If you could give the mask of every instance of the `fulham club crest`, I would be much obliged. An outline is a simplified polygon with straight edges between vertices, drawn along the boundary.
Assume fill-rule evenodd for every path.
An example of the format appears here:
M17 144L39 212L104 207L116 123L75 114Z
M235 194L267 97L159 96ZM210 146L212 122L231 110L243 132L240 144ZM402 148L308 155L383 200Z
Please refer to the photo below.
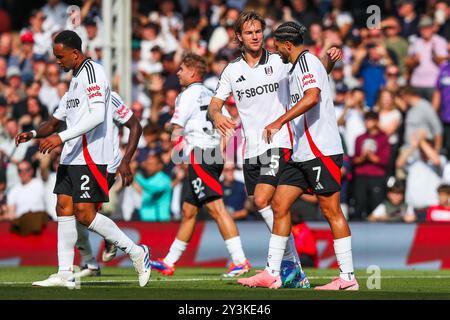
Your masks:
M273 74L273 70L272 66L267 66L269 67L265 67L265 70L264 68L266 74L270 76L271 75Z

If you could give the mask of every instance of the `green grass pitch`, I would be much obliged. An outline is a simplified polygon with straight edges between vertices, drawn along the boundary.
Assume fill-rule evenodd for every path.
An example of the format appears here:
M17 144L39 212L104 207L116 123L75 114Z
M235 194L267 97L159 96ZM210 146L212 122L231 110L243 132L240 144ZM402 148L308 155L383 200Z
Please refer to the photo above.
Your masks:
M82 278L80 289L69 290L65 288L39 288L30 286L33 281L43 280L56 271L56 267L0 267L0 300L43 299L85 300L102 299L139 300L143 299L160 300L271 300L281 299L285 300L292 299L296 300L327 299L366 299L370 300L383 299L450 299L450 270L438 271L418 271L381 270L381 288L369 290L367 284L369 275L363 270L357 270L356 274L360 285L360 292L320 292L309 289L282 289L274 290L262 288L249 288L238 285L235 279L224 279L219 276L226 270L222 268L177 268L174 277L164 277L154 270L148 286L141 288L137 285L137 277L133 269L104 267L101 277ZM307 269L307 273L313 286L324 284L337 274L337 270ZM250 275L254 274L253 270Z

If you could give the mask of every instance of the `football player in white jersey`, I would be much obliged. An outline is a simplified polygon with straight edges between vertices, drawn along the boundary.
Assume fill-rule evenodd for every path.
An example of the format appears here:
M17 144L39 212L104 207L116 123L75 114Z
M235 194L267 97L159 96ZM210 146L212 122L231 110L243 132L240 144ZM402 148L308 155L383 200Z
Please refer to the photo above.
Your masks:
M40 152L45 153L64 143L54 191L57 195L58 237L58 259L59 269L57 273L42 281L34 282L33 285L48 287L52 286L75 287L75 280L73 273L74 248L77 240L76 220L114 244L129 255L138 274L140 286L145 286L148 282L151 274L149 251L146 245L137 245L119 229L112 220L97 212L97 203L108 202L108 185L106 177L107 165L113 162L113 130L112 114L109 110L110 88L103 67L84 56L81 50L81 39L74 31L65 30L55 35L53 49L57 62L66 72L72 70L73 74L67 95L65 115L60 118L53 116L36 131L21 133L16 138L16 145L34 138L45 138L40 143ZM66 121L67 129L57 134L54 134L59 126L59 121Z
M266 125L284 114L289 104L289 91L288 78L289 66L283 63L279 55L270 53L263 48L263 31L265 27L264 18L254 11L244 11L239 17L235 25L235 33L242 49L242 55L227 66L221 75L215 95L212 99L208 109L209 116L223 135L235 129L235 123L228 117L224 116L221 112L224 103L229 95L233 94L242 123L245 140L244 162L243 166L246 189L249 196L253 196L255 204L271 232L273 224L273 212L270 204L281 174L291 156L292 140L289 125L283 126L278 134L271 143L266 143L263 139L263 132ZM309 289L309 283L301 267L292 233L283 260L284 269L294 271L283 278L283 285ZM333 47L328 53L333 57L327 55L322 58L327 70L331 72L335 60L340 59L341 51ZM296 268L290 268L291 264L296 264Z
M172 275L175 270L175 264L181 257L193 235L197 214L202 206L206 206L210 214L216 222L232 259L230 267L224 277L236 277L250 271L250 265L243 251L240 237L236 224L226 209L222 198L223 194L222 186L219 179L224 166L221 147L221 137L207 117L207 108L213 94L202 82L207 70L206 60L200 56L192 53L187 53L183 58L177 75L181 85L186 88L177 96L175 112L171 121L174 133L172 137L176 143L181 133L185 143L183 154L188 163L188 177L186 181L184 197L182 207L182 220L175 239L170 248L169 252L165 258L151 261L152 267L165 275Z
M129 165L136 150L142 132L142 128L138 120L124 102L117 92L111 91L110 110L113 114L114 127L113 132L114 161L107 166L107 177L108 187L110 190L116 180L116 172L121 178L122 186L129 186L133 180L133 176ZM100 276L100 268L94 256L90 245L88 228L84 225L77 221L77 225L78 237L76 246L82 258L83 265L80 272L75 273L75 277ZM102 256L103 262L110 262L115 256L118 248L112 243L105 240L104 250ZM120 125L129 128L130 132L124 155L121 155L119 129ZM66 101L67 95L64 95L61 99L57 112L60 118L65 111ZM101 203L99 203L99 208L101 207Z
M266 126L265 138L268 142L272 141L284 124L291 122L294 132L294 147L292 156L281 176L272 203L274 214L274 226L269 246L267 269L255 276L239 280L240 284L253 287L257 286L275 288L281 287L281 280L278 272L291 229L290 209L295 200L306 192L314 192L317 196L321 210L330 225L334 240L334 248L341 275L334 279L331 283L314 288L320 290L358 290L359 286L354 274L351 246L351 235L349 227L340 206L340 193L341 169L343 158L343 149L338 129L330 86L325 69L318 59L303 46L303 39L307 28L294 22L285 22L274 31L276 49L286 63L291 63L289 74L289 83L291 99L290 109L285 114Z

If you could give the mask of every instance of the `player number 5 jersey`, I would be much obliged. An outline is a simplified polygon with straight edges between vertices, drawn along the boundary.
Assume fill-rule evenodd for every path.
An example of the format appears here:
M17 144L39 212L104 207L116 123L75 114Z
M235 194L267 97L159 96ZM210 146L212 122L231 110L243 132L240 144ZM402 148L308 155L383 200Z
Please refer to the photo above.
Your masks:
M289 83L291 98L291 108L304 96L305 91L312 88L320 88L320 100L318 104L312 107L309 111L293 120L291 124L294 134L294 146L292 158L294 161L301 162L324 156L339 154L343 153L342 143L339 134L335 112L327 74L325 68L317 57L305 50L299 56L289 72Z
M241 121L245 138L245 153L244 158L249 158L259 156L269 149L274 148L290 148L292 147L288 125L283 126L279 132L274 136L273 141L269 144L263 140L263 134L264 128L285 113L289 103L288 78L289 65L283 63L279 55L275 54L270 54L267 50L263 49L263 53L258 64L252 68L248 64L242 56L227 65L221 76L214 96L224 102L231 93L234 97Z

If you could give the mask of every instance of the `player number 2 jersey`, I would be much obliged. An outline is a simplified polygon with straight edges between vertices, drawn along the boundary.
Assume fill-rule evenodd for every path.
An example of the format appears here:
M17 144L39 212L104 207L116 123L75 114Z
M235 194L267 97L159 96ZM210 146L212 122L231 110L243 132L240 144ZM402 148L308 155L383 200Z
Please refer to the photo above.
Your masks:
M263 53L258 64L252 68L248 64L242 56L227 65L221 76L216 90L215 97L224 101L232 94L236 103L240 118L242 122L243 132L245 139L245 145L244 158L249 158L258 156L262 154L267 150L273 148L290 148L292 147L288 125L283 126L281 130L275 135L272 142L268 145L263 139L263 134L264 128L285 113L289 104L288 77L289 65L283 63L279 55L275 54L270 54L267 50L263 49Z
M335 112L327 73L322 63L317 57L305 50L299 56L289 72L289 84L291 99L290 107L293 107L304 95L305 91L312 88L320 88L320 100L318 104L314 106L304 114L291 121L291 125L294 135L294 145L292 159L298 162L308 161L315 158L343 153L342 143L339 134Z
M114 124L113 129L113 163L108 164L107 171L110 173L115 173L122 159L122 155L120 151L119 131L119 127L125 124L131 117L133 113L125 104L119 94L113 91L111 93L110 106L110 110L112 114ZM67 96L67 92L61 99L58 108L54 111L61 117L65 117L64 113L65 111Z
M65 98L65 106L60 107L54 112L54 117L62 121L66 121L67 128L74 126L82 119L84 114L89 112L89 105L106 109L104 121L96 127L83 135L65 142L61 156L61 164L69 165L106 164L112 163L113 159L113 141L112 132L113 128L112 115L110 111L110 86L102 66L88 58L81 65L74 73Z

